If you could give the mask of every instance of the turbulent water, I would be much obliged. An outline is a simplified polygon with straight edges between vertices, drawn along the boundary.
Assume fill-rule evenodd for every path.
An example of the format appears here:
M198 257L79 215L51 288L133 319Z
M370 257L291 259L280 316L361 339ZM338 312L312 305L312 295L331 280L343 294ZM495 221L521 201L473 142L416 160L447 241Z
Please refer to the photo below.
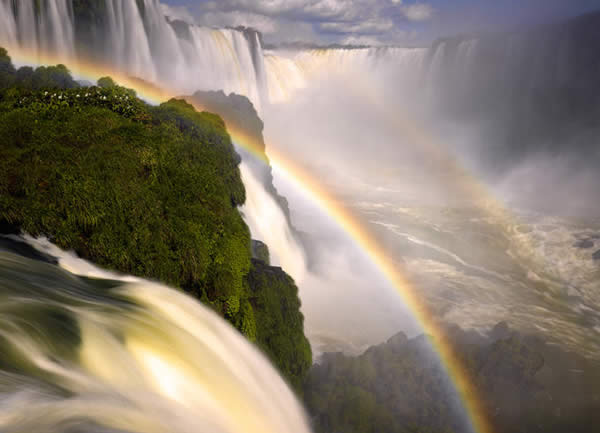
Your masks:
M355 204L355 209L367 219L396 255L403 257L404 267L417 287L423 287L422 295L442 319L465 328L483 330L501 321L506 321L516 328L526 332L543 335L552 342L595 358L600 357L600 263L592 257L600 248L600 219L577 219L539 214L529 211L511 210L511 220L502 222L475 208L424 206L406 202L391 194L383 201L364 200Z
M267 360L239 334L214 313L182 293L164 286L135 278L113 275L60 250L43 240L27 240L39 250L57 257L61 266L16 254L12 251L27 249L22 240L12 241L2 238L0 242L0 338L3 347L0 357L0 431L5 432L144 432L284 432L307 433L308 429L303 412L292 393Z

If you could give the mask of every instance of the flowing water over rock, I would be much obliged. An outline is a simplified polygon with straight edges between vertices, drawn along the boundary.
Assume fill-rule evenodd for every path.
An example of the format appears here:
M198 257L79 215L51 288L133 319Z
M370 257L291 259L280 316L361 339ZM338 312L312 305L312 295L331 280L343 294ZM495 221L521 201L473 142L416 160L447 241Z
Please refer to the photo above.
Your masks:
M261 354L217 315L182 293L156 283L107 273L43 241L28 240L38 249L57 256L61 265L71 271L14 253L16 243L3 240L0 244L0 337L3 349L0 358L0 429L4 432L46 432L51 431L122 432L285 432L308 433L308 429L303 412L289 388ZM31 257L39 254L17 240L21 247L17 249Z

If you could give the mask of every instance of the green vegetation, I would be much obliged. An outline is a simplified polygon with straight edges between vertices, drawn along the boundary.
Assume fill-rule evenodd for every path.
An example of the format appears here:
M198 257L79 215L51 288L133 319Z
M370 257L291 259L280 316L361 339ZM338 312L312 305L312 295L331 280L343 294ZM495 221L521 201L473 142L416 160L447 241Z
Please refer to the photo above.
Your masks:
M94 87L79 87L64 66L15 71L5 50L0 50L0 135L4 140L0 152L0 230L23 231L35 236L47 236L52 242L108 269L161 281L183 289L213 308L264 350L293 384L300 384L310 365L310 351L304 338L297 289L287 275L271 281L271 267L251 262L251 242L249 232L236 208L246 200L238 168L239 160L220 116L198 111L182 100L171 100L157 107L149 106L135 96L135 92L117 85L107 76ZM274 311L278 304L286 311Z
M303 332L303 316L300 310L300 302L298 296L298 290L291 277L279 268L270 267L262 261L253 259L251 270L247 278L247 282L250 289L250 303L253 308L256 319L257 343L281 371L295 389L299 391L302 389L302 382L312 364L311 348Z

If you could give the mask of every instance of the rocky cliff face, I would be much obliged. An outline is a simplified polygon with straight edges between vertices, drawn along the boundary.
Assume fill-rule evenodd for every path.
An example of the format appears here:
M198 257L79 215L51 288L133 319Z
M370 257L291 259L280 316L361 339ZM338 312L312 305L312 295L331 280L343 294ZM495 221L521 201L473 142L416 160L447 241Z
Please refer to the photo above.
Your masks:
M238 146L237 150L267 191L277 202L286 216L289 226L295 231L291 222L289 208L287 199L278 192L273 182L272 168L269 164L263 133L264 125L251 101L244 96L233 94L226 95L223 91L198 91L192 95L183 97L189 102L206 110L221 115L229 129L243 132L250 140L258 151L258 155L253 155L243 148Z
M303 333L303 320L296 286L291 278L280 269L251 258L251 237L238 209L245 202L246 192L239 171L240 157L235 151L223 120L216 114L197 111L185 101L174 99L157 106L150 106L137 98L134 91L119 86L108 78L101 79L98 86L79 87L65 67L42 67L16 70L4 49L0 49L0 132L4 140L0 150L0 234L25 232L35 237L45 236L62 249L71 250L106 269L163 282L184 290L215 310L266 353L286 378L298 391L311 362L310 347ZM268 262L268 252L263 250L256 255Z
M462 409L443 370L424 336L411 339L400 333L381 345L369 349L362 355L354 358L338 354L325 354L312 369L305 385L305 400L317 431L374 432L437 432L464 431L464 422ZM500 323L486 334L464 331L458 327L448 330L449 338L466 365L496 431L500 433L563 432L590 432L590 426L600 422L600 363L586 359L545 343L541 339L516 332L505 323Z

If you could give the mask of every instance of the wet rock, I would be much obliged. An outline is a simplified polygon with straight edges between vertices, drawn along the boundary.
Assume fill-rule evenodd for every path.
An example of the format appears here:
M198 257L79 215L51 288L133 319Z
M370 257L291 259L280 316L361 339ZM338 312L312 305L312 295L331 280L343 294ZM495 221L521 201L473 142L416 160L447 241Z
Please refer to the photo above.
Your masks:
M251 240L251 248L252 258L259 260L263 262L268 265L270 265L270 254L267 245L262 242L258 240Z
M494 328L490 331L489 336L494 342L499 340L508 338L511 336L512 332L508 326L507 322L503 321L494 326Z
M594 247L594 241L591 239L584 239L577 241L573 246L576 248L585 249L589 249Z

